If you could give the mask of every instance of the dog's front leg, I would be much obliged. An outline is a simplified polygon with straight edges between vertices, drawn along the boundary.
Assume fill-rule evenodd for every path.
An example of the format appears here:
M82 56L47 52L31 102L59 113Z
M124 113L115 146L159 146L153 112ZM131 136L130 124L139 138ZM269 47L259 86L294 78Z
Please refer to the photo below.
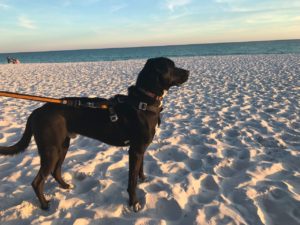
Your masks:
M139 178L140 182L145 182L147 178L144 173L143 166L144 168L144 157L142 157L142 160L139 172Z
M128 189L127 189L129 196L129 205L132 206L134 211L137 212L142 209L141 204L140 204L136 195L136 192L137 182L141 166L143 161L144 152L145 151L138 148L130 147L129 152L129 172Z

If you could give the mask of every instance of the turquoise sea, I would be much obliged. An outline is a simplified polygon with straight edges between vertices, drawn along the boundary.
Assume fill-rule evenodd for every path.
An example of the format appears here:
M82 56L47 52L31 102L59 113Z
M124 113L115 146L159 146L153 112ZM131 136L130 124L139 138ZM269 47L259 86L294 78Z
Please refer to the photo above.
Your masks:
M103 61L123 60L132 59L141 59L161 56L170 57L204 56L220 55L263 54L287 54L291 53L300 54L300 40L283 40L279 41L269 41L247 42L225 43L203 44L182 45L164 46L143 47L121 48L99 49L77 50L56 51L38 52L7 53L0 53L0 64L4 64L7 63L6 58L8 56L17 58L23 63L49 63L72 62Z

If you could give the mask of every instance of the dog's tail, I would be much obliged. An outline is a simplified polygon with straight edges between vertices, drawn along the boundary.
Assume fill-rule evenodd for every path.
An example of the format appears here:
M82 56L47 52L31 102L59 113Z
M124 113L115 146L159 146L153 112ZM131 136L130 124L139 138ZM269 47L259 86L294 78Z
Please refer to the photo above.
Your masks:
M0 146L0 155L14 155L22 152L25 151L29 144L31 140L32 135L32 131L30 123L30 116L29 119L27 121L25 130L23 135L19 142L13 145L8 147Z

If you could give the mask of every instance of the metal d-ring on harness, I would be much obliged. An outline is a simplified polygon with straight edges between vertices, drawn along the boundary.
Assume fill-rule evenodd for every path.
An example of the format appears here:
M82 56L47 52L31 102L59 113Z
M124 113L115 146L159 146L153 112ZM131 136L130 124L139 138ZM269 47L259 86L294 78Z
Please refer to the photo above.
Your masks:
M140 102L138 106L138 109L145 111L147 110L147 106L148 104L144 102Z
M114 107L110 106L108 108L109 113L110 117L109 115L111 122L117 122L118 121L118 117L114 109Z

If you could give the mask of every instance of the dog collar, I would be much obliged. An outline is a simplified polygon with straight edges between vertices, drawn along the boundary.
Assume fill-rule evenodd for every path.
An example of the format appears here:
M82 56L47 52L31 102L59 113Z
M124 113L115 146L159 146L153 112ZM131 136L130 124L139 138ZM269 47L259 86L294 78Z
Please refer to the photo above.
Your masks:
M155 94L154 93L143 89L139 87L137 87L139 91L140 91L149 97L150 97L158 101L162 101L163 100L163 96L159 96Z

